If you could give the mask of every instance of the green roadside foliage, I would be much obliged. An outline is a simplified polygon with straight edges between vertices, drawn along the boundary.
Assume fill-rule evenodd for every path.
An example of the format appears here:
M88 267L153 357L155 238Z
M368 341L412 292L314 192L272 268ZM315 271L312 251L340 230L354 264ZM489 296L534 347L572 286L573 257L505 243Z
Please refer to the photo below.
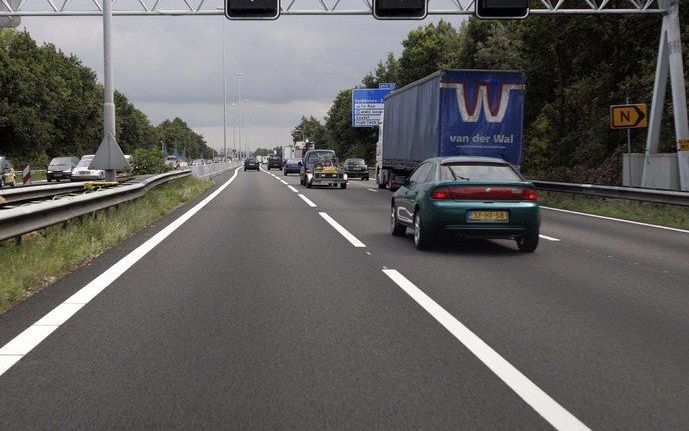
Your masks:
M33 171L31 174L31 180L35 182L36 181L46 180L46 173L43 169L39 172Z
M683 229L689 229L689 208L669 205L637 202L617 199L607 199L578 195L560 193L542 192L540 198L539 203L544 206L605 216Z
M52 44L39 45L27 31L3 28L0 32L0 153L10 158L17 169L22 162L28 162L35 169L45 169L51 159L58 156L80 156L94 153L102 140L102 120L103 89L94 70L84 65L78 57L64 53ZM155 127L146 115L132 104L124 94L116 91L114 97L117 121L117 140L124 154L132 154L137 148L161 148L161 141L171 153L175 149L191 158L214 156L214 150L206 144L203 136L195 132L180 118L166 120Z
M157 148L149 149L141 148L134 151L131 160L134 175L153 174L158 174L163 173L171 169L171 167L165 163L163 156L162 150L156 149Z
M420 26L410 31L397 49L381 59L361 81L360 88L377 88L381 82L393 82L400 88L441 68L460 69L522 70L527 76L526 107L524 115L524 142L522 171L529 178L556 181L620 185L623 149L626 145L626 132L609 129L609 105L624 103L627 97L635 103L651 103L661 22L659 18L632 16L532 16L525 20L481 20L471 17L457 25L442 20ZM333 148L340 158L363 157L370 163L375 159L376 128L351 128L351 88L344 88L336 95L326 116L321 120L307 116L302 117L291 133L295 142L307 138L319 148ZM676 145L672 121L665 121L660 130L660 152L675 152ZM646 131L631 131L632 151L641 153L645 146ZM680 8L682 33L689 34L689 7ZM671 100L668 96L664 108L664 118L671 118ZM689 51L689 37L681 41L684 52ZM689 61L685 55L685 67L689 67Z
M95 216L84 217L83 221L73 220L64 228L58 225L48 228L43 232L25 235L20 245L16 245L13 240L0 243L0 313L100 254L158 219L180 204L202 193L212 186L212 180L187 177L175 180L150 190L145 196L135 201L121 205L119 209L112 209L107 213L101 211Z

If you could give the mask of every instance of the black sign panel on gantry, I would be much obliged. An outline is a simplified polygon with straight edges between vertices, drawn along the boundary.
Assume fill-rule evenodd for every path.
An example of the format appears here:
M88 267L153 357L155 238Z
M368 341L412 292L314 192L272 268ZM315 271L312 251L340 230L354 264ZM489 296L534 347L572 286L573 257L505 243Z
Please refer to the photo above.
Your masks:
M376 19L386 20L387 19L422 19L426 17L427 13L427 0L373 0L373 14Z
M280 0L225 0L225 14L227 18L232 19L259 20L273 20L278 18L280 14Z
M527 17L529 13L529 0L476 0L476 6L475 13L478 18L485 19L519 19Z

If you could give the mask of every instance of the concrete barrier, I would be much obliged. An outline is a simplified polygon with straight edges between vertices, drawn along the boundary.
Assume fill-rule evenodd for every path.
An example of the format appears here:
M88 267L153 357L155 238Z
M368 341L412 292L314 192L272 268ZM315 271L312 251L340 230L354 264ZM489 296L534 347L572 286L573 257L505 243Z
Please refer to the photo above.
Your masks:
M235 161L231 162L215 163L210 164L196 165L189 167L194 177L205 177L212 176L216 175L233 168L239 166L239 163Z

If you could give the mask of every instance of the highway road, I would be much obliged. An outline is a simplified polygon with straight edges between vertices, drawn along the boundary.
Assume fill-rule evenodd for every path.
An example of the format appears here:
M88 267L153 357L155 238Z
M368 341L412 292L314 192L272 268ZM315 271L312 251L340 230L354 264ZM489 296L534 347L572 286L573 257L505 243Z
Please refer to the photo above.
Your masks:
M519 253L512 241L448 242L427 253L415 250L411 237L395 238L388 233L389 191L375 189L375 183L352 181L347 189L307 189L299 185L297 176L239 170L215 177L217 187L0 316L0 423L3 429L142 429L553 429L688 429L689 420L689 233L544 209L540 248L533 254Z

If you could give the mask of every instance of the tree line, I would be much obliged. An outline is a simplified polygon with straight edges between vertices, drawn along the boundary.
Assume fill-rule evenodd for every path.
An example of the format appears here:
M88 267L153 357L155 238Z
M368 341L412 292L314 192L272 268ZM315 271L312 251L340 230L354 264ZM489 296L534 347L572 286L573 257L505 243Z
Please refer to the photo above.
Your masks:
M395 82L399 88L442 68L465 69L521 70L527 75L526 107L524 128L523 172L531 178L619 185L621 181L622 154L626 151L626 132L610 129L609 105L624 103L627 98L634 103L651 103L661 23L661 16L532 16L522 21L486 21L470 18L456 28L445 20L413 29L402 42L402 52L398 57L391 53L363 78L359 88L376 88L380 82ZM351 128L351 89L343 89L335 98L325 118L321 121L313 117L303 117L291 134L295 142L306 137L318 147L335 149L340 157L361 157L374 161L377 129ZM676 152L670 94L668 89L659 151ZM681 8L682 41L685 67L689 71L689 8ZM646 130L632 130L632 152L642 152L645 146Z
M10 29L0 29L0 155L5 155L16 162L29 162L36 167L45 166L54 156L93 154L102 140L103 120L103 87L97 80L95 71L85 66L79 58L73 55L67 55L52 44L38 45L27 32ZM163 141L171 152L176 145L180 152L185 149L188 157L212 157L214 151L207 146L203 137L195 132L181 119L166 120L156 126L121 93L116 91L115 98L117 125L117 140L125 154L131 154L138 148L160 148Z

